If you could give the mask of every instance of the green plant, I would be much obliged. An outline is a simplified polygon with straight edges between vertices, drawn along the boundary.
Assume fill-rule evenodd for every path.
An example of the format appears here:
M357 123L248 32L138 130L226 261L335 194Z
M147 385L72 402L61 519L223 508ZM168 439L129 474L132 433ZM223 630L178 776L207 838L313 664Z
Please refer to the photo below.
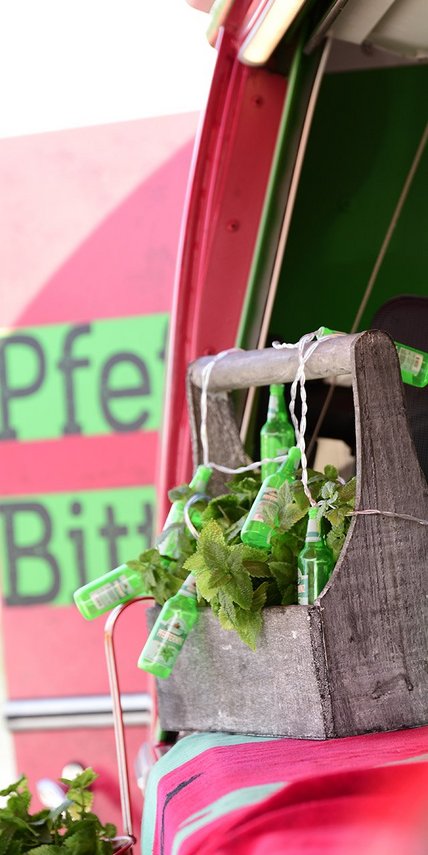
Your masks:
M127 562L143 574L147 592L160 604L177 592L183 580L190 572L195 575L201 603L211 606L223 628L236 631L240 637L251 649L255 649L257 637L262 625L262 609L267 606L296 604L297 600L297 557L304 544L309 504L301 479L301 472L297 472L295 482L284 484L278 492L277 500L266 512L266 521L276 529L269 550L248 547L240 541L240 532L260 486L260 480L257 476L237 475L227 484L228 492L210 500L202 514L199 540L195 542L183 524L180 534L182 547L180 558L166 567L164 560L155 549L147 550L135 561ZM334 466L326 466L323 473L308 469L308 483L313 497L319 507L319 513L323 518L327 541L336 560L344 543L354 506L355 478L343 484ZM176 489L169 494L172 501L177 495ZM184 486L178 489L183 496L186 490Z
M22 776L19 780L0 792L0 796L7 798L6 806L0 809L0 855L54 855L58 852L67 852L71 855L111 855L114 851L114 845L112 841L116 834L116 827L111 824L103 825L95 814L90 811L93 797L88 788L98 776L92 769L88 768L72 780L60 778L67 788L63 803L53 810L45 809L33 814L30 813L31 795L26 777Z

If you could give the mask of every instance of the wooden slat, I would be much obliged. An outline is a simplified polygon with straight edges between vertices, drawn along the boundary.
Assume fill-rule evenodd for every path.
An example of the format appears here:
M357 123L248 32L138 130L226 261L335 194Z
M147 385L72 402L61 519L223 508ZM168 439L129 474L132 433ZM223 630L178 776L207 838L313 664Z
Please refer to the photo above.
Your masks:
M371 515L354 517L346 544L327 589L320 599L323 633L327 659L335 730L338 735L413 726L424 723L428 718L428 680L427 661L428 639L428 528L403 519ZM403 391L395 349L386 335L369 331L355 344L353 369L357 449L357 509L377 509L404 513L428 520L428 487L419 465L408 428Z

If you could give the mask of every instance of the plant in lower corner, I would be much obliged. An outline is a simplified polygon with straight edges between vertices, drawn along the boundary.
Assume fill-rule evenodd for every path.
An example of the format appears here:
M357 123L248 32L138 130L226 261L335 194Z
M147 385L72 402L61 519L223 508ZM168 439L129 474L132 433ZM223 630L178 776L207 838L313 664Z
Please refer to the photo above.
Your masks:
M58 852L67 852L71 855L112 855L115 850L116 827L112 824L103 824L91 810L93 796L89 788L98 775L89 767L72 780L60 779L67 788L63 803L53 810L46 809L30 814L32 797L29 790L27 778L23 776L16 782L0 791L0 795L5 801L5 806L0 808L0 855L54 855Z

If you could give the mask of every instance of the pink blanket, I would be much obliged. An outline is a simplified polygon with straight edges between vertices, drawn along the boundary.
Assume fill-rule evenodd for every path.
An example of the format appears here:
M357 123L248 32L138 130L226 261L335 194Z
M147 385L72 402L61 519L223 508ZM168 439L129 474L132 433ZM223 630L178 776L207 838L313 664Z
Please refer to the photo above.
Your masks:
M325 742L287 739L264 739L228 734L195 734L180 741L156 764L150 775L143 820L143 855L280 855L428 855L428 727L411 730L355 737Z

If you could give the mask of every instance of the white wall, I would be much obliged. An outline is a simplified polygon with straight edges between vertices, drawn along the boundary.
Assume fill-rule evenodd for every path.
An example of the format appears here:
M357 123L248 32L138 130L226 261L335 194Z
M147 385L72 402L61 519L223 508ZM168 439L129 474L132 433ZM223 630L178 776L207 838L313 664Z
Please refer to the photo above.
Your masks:
M13 136L176 113L198 111L204 106L216 56L215 50L209 46L205 34L209 16L192 8L183 0L0 0L0 137Z

